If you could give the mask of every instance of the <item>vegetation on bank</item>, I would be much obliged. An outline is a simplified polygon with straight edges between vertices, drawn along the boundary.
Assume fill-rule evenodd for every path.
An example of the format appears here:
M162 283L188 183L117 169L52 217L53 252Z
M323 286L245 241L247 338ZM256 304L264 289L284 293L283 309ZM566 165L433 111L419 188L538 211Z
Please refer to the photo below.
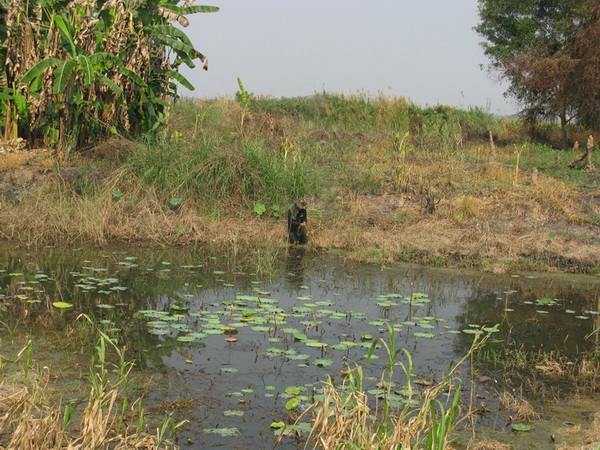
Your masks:
M478 0L480 23L474 28L485 40L482 44L485 54L490 60L489 68L510 85L506 93L517 100L523 107L521 116L533 122L546 118L559 118L562 133L561 146L568 149L568 123L575 121L597 129L600 125L600 116L597 105L600 98L600 68L597 49L600 44L600 7L596 0L558 0L551 3L541 0L523 2L512 0Z
M421 108L401 98L350 96L324 93L304 98L260 99L245 91L241 82L239 99L181 100L175 104L164 138L151 144L114 138L62 161L39 150L8 153L0 157L2 199L0 236L26 244L87 243L102 245L112 241L142 241L167 245L216 243L233 249L282 248L285 243L285 210L293 199L302 198L309 202L309 237L312 247L342 248L350 250L349 258L380 263L399 259L441 265L467 266L492 271L557 268L578 271L597 272L600 244L598 239L600 178L597 172L568 168L580 150L559 151L561 132L554 123L540 123L533 129L516 120L497 118L479 109L462 110L443 106ZM595 132L572 126L569 135L583 146ZM592 153L591 164L600 165L597 151Z

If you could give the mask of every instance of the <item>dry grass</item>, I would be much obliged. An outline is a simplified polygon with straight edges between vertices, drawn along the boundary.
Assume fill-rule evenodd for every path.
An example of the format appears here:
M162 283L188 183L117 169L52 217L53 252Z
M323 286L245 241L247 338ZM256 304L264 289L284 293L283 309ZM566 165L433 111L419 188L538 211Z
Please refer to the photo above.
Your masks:
M42 382L30 389L23 388L9 398L10 405L0 419L0 436L10 436L5 448L12 449L35 450L42 449L60 449L67 440L67 436L60 425L61 413L60 408L52 409L45 406L46 399L43 391L47 385L48 379L47 373ZM6 397L1 403L6 402Z
M341 396L334 386L326 385L323 392L323 399L321 403L321 407L315 417L312 430L315 436L315 447L326 449L337 448L341 442L349 442L356 443L359 448L375 448L378 437L374 431L369 429L369 417L371 413L366 394L354 391L350 395Z
M509 444L504 444L498 441L494 440L483 440L478 442L473 445L472 450L509 450L513 449L513 446Z
M511 191L488 192L484 198L473 195L452 197L442 194L434 215L424 213L421 199L416 194L353 195L341 197L334 208L320 200L309 201L309 241L316 248L343 248L351 251L350 258L373 262L381 255L380 262L388 260L423 258L420 262L430 262L435 259L446 260L445 264L490 262L478 267L494 272L503 272L520 268L520 258L539 255L539 269L562 256L579 262L581 267L600 264L600 257L588 226L556 221L559 216L577 217L574 200L563 188L544 194L540 187L534 187L538 193ZM236 252L262 245L284 245L286 241L285 221L271 218L249 217L237 208L223 209L217 219L198 214L200 206L187 199L177 211L171 209L166 200L151 188L120 179L108 178L100 192L92 196L76 195L70 186L58 179L50 178L42 187L27 194L17 206L0 208L0 237L33 245L45 245L53 243L89 243L104 245L112 241L144 241L166 246L199 243L228 247ZM122 198L116 200L112 193L118 185ZM311 208L327 211L321 215L311 213Z
M592 421L590 425L585 431L581 425L569 427L559 430L560 433L582 436L585 445L574 446L563 444L557 446L556 448L560 450L597 450L600 443L600 413L594 413Z
M31 160L31 155L26 153L16 153L0 154L0 171L3 171L14 168L19 167L27 163Z
M341 385L336 385L330 377L324 384L322 397L304 411L297 421L308 414L313 414L312 427L307 443L315 448L331 449L348 448L375 448L384 450L400 448L449 448L452 433L456 426L471 414L471 410L462 411L460 405L460 389L455 383L462 366L490 338L492 331L480 339L475 339L466 355L452 366L440 381L421 391L414 388L412 359L409 352L404 350L405 361L396 361L398 354L393 330L389 325L390 341L381 340L388 353L388 368L382 373L379 386L386 386L385 392L373 398L363 388L363 368L359 365L348 371ZM405 398L401 405L393 406L391 401L396 389L404 391ZM404 385L392 388L392 380L405 378ZM398 362L404 376L397 377L393 369Z
M600 443L600 413L596 413L593 417L593 421L588 430L586 430L585 435L586 442L591 443Z
M0 388L0 448L25 450L90 448L99 449L129 449L134 448L153 449L162 448L170 443L158 434L153 435L132 425L123 425L123 418L126 423L137 424L139 414L138 401L132 403L124 415L121 403L124 392L124 383L130 372L125 373L123 378L115 383L99 383L100 389L91 389L79 424L64 426L63 417L65 406L53 396L50 381L52 377L47 368L39 372L30 370L27 381L16 384L1 383Z
M316 248L339 248L349 250L348 259L383 263L400 259L449 266L471 267L497 273L515 270L548 270L568 267L576 271L595 271L600 265L595 222L600 215L595 193L571 187L542 168L533 181L532 172L542 157L545 167L552 166L552 156L530 144L523 148L519 175L515 183L514 145L498 146L496 159L490 159L488 139L468 140L451 129L446 145L430 147L427 140L440 137L412 133L402 144L390 127L390 117L408 127L410 118L404 100L381 98L375 99L376 119L369 126L361 119L351 124L262 109L253 102L241 127L242 103L225 98L182 105L186 112L169 118L176 152L192 157L200 144L214 142L214 157L223 157L223 164L214 168L217 172L240 161L231 155L238 155L247 146L263 149L262 158L287 155L310 163L308 174L328 180L309 197L309 243ZM168 188L144 184L118 166L126 143L117 141L101 146L76 161L82 174L85 166L102 167L103 179L92 186L94 193L82 192L77 183L56 175L56 170L48 170L43 182L35 178L23 178L17 202L10 196L0 200L0 238L21 242L29 246L65 243L104 245L116 241L141 241L164 246L195 244L225 246L235 253L248 249L282 246L286 243L285 219L257 218L251 210L260 195L227 186L221 202L209 206L189 194L176 212L167 203L173 187L206 175L202 171L176 172ZM240 172L239 178L260 178L256 171ZM2 189L2 157L20 158L10 155L0 156L0 193ZM4 186L14 186L14 179L5 174ZM326 95L320 99L327 108L333 105ZM504 124L502 133L518 133ZM342 102L339 113L351 115ZM6 174L19 162L6 164ZM119 191L123 197L116 201L112 191ZM274 180L258 180L265 185ZM281 207L288 199L277 201ZM141 152L140 160L149 156Z
M391 428L384 432L379 428L380 424L375 417L383 413L370 408L368 394L352 389L349 393L341 393L340 389L330 384L325 385L322 398L319 402L308 410L314 409L316 412L308 442L315 448L330 449L339 449L341 444L345 447L362 449L373 448L388 450L400 447L409 449L426 437L430 431L431 423L429 415L429 402L439 397L442 390L447 389L445 382L424 391L421 401L423 405L412 414L406 416L398 411L392 412L398 416L390 419Z
M529 421L539 419L540 415L536 413L531 404L527 400L522 397L504 390L499 396L499 402L500 408L506 410L517 419Z
M468 195L466 196L462 196L454 200L452 207L452 217L458 224L463 224L471 220L474 220L485 214L484 203L483 201L477 198Z

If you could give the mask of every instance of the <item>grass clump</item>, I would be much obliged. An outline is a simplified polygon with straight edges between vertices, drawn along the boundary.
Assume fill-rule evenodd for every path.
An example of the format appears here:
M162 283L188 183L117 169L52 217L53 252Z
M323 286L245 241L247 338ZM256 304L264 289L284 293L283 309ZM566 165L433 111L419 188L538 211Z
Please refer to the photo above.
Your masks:
M274 203L304 196L317 190L318 178L309 175L309 164L300 157L287 161L279 155L273 154L258 143L247 143L234 147L213 140L203 139L194 146L135 146L127 164L122 168L124 176L130 175L138 178L141 183L155 188L158 192L168 196L178 195L189 199L193 199L201 204L217 206L230 202L241 204L262 199Z

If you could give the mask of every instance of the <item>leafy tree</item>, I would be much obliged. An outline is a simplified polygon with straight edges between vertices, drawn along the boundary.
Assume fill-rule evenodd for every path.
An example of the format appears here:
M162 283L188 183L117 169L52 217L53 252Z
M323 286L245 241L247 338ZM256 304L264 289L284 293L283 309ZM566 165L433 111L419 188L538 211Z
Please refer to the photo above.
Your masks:
M195 5L179 6L176 0L0 0L0 55L3 59L5 83L0 98L5 103L1 110L5 132L9 129L30 140L33 146L43 144L56 147L67 155L74 148L85 146L114 133L154 137L163 125L168 111L169 99L176 96L177 82L193 90L192 85L177 70L182 63L194 68L196 58L207 65L205 57L195 49L185 33L172 24L176 21L184 27L188 24L185 14L219 11L216 7Z
M595 126L589 98L586 92L592 92L597 106L599 80L597 72L598 7L594 1L586 0L479 0L479 13L481 21L474 29L487 40L482 44L486 55L491 59L490 67L511 82L507 94L514 97L525 106L524 117L534 121L542 117L559 117L562 131L562 146L567 147L567 124L574 118Z

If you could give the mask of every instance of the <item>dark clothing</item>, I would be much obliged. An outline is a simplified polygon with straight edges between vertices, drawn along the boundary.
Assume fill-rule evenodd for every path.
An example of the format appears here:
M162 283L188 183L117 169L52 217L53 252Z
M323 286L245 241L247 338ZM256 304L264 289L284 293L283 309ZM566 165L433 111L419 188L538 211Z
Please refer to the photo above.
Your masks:
M306 227L307 219L307 213L306 208L301 208L294 204L288 211L288 228L289 242L292 244L307 244L307 239Z

